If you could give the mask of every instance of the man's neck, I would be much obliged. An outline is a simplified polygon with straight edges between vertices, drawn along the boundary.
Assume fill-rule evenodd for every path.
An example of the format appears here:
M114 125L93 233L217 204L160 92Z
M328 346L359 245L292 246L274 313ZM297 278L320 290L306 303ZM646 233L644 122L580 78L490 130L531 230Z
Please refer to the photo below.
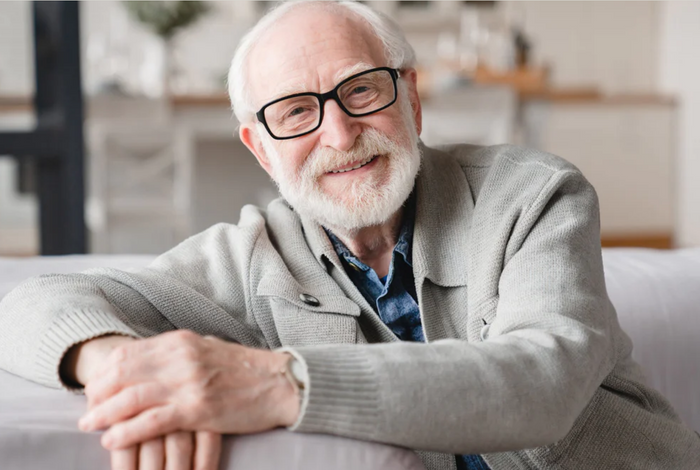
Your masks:
M399 237L404 209L403 206L384 224L362 228L351 233L330 229L360 261L373 269L380 278L389 274L393 250Z

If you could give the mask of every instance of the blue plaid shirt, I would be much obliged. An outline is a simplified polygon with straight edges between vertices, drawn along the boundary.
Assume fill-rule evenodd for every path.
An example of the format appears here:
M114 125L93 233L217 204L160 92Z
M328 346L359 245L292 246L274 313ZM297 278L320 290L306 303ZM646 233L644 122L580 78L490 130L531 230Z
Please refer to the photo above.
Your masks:
M380 279L372 268L366 265L355 256L350 251L333 233L325 229L348 275L358 289L382 320L401 341L425 342L415 288L411 252L414 226L415 210L414 196L412 194L407 204L398 241L392 253L392 259L388 275ZM489 470L488 464L478 455L456 455L457 470Z

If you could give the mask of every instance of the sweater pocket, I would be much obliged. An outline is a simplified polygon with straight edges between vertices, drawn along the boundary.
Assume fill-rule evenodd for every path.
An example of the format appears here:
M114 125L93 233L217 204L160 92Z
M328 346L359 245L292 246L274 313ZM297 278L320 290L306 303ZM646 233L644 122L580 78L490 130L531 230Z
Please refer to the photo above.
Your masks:
M272 298L270 302L273 320L282 346L288 347L346 343L353 344L357 342L357 322L356 317L332 312L312 311L301 308L285 299L279 298Z
M271 276L262 279L256 292L258 296L268 298L272 320L281 344L287 347L346 343L353 344L357 342L358 328L359 306L346 297L337 295L330 295L325 292L302 287L290 276Z

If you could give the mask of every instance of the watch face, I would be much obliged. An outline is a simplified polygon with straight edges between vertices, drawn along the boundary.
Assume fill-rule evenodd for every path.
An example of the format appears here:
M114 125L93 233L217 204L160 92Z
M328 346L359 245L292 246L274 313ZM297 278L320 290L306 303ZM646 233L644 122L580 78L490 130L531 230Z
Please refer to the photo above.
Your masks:
M295 380L297 384L300 389L304 389L308 380L308 373L303 365L300 361L293 357L289 365L289 369L292 376Z

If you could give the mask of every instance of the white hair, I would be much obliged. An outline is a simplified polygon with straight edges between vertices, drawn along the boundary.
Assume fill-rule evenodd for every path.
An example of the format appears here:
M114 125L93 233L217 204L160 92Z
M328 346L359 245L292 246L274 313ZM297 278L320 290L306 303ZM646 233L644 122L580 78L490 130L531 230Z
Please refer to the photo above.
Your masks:
M309 5L322 6L335 12L354 14L366 21L383 44L386 61L386 66L398 69L415 67L415 53L412 47L407 41L399 26L389 17L365 5L352 1L316 1L303 0L284 2L266 14L241 40L234 55L228 74L228 91L234 113L241 123L251 122L256 111L248 89L248 58L253 47L270 27L278 20L296 8Z

